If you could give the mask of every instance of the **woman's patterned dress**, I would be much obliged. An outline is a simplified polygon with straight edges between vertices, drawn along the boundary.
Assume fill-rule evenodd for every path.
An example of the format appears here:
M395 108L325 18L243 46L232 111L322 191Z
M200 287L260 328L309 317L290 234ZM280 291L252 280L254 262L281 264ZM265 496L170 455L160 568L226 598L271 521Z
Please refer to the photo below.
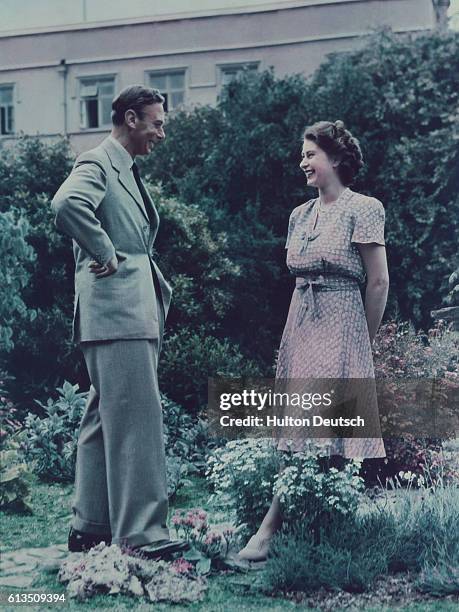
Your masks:
M296 284L279 350L276 379L374 379L374 372L372 354L367 325L360 289L365 280L365 272L357 244L368 243L384 244L384 210L382 204L374 198L356 193L347 187L335 203L320 206L319 198L307 202L294 209L290 217L286 247L288 268L296 277ZM329 438L327 454L353 458L375 458L386 456L382 437L354 438L335 438ZM376 422L379 433L379 419L375 392L370 394L364 413ZM305 437L296 440L281 439L278 445L279 450L304 448Z

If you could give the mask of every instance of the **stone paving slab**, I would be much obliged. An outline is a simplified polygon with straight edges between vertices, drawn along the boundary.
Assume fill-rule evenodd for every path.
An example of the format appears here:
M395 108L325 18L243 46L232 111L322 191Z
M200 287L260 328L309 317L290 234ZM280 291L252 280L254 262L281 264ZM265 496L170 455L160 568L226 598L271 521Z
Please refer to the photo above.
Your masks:
M38 548L26 548L14 551L2 552L0 564L0 587L5 587L22 589L26 589L32 586L40 571L49 572L58 572L61 561L68 555L66 544L61 544L48 547Z
M33 583L37 576L37 574L31 574L17 575L13 575L4 577L0 577L0 586L5 587L22 588L29 588Z
M37 562L31 564L25 565L21 565L17 566L17 565L12 566L7 569L1 568L0 572L0 576L3 577L14 575L25 574L32 572L37 569Z

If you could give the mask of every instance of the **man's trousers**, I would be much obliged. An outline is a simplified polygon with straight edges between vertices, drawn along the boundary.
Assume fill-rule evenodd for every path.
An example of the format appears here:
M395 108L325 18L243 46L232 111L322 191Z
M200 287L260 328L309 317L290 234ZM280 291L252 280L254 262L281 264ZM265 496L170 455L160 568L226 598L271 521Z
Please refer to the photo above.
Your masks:
M170 538L166 524L168 504L162 413L157 377L159 339L132 339L81 343L91 383L86 409L81 424L78 442L73 527L80 531L98 534L111 534L113 543L139 546Z

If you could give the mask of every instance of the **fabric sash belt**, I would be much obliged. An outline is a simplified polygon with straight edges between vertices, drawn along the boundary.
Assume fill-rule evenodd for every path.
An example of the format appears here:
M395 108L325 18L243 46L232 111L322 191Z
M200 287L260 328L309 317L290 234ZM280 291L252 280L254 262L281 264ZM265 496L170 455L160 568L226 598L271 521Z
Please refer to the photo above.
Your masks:
M296 277L296 289L300 292L301 300L301 305L297 317L297 326L301 325L309 309L313 320L317 315L314 294L317 291L340 291L348 289L358 289L359 285L357 281L350 278L338 277L320 275L318 276L312 276Z

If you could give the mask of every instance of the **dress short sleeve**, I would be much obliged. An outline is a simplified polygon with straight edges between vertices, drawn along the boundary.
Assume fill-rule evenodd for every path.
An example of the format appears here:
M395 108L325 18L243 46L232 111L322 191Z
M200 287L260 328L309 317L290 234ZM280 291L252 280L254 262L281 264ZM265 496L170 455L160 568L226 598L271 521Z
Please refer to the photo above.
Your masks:
M384 234L385 212L382 203L378 200L374 198L367 198L360 202L356 208L354 218L354 225L351 242L363 244L375 243L381 245L385 245Z
M290 242L290 241L295 225L297 213L297 209L294 209L291 214L289 220L288 228L288 232L286 241L285 248L288 249Z

